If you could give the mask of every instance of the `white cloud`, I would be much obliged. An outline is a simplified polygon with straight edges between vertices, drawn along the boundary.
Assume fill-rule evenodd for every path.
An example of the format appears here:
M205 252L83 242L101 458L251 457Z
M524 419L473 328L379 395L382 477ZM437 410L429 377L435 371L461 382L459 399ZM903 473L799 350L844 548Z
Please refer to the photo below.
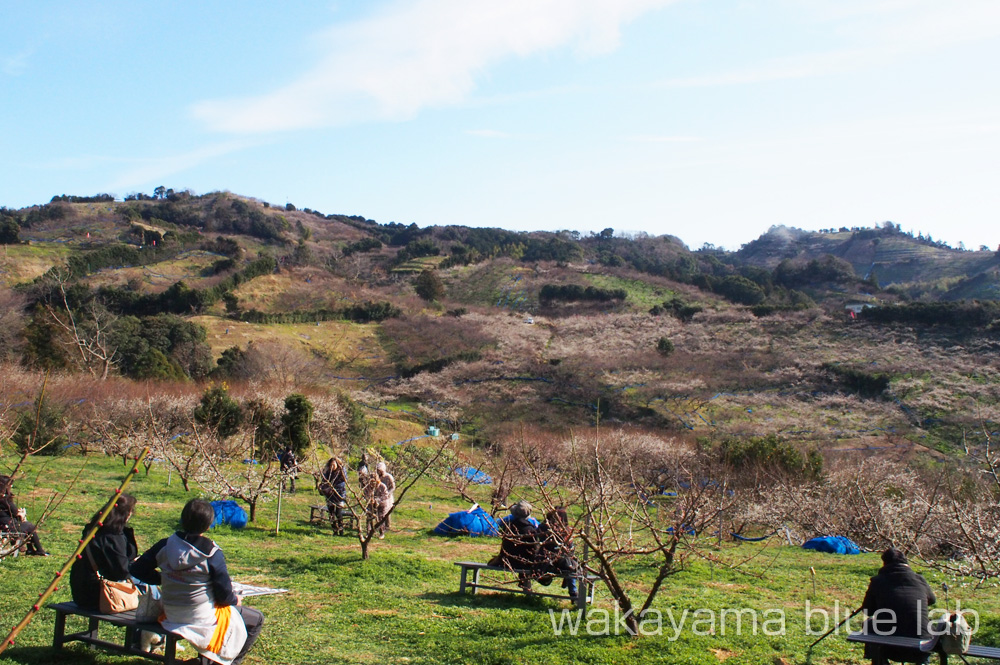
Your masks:
M479 129L477 130L465 130L464 133L468 135L486 138L495 138L499 139L514 138L512 134L496 130L484 129Z
M0 60L0 68L6 74L10 76L19 76L27 72L28 60L34 53L34 49L27 49L11 56L6 57Z
M133 166L106 185L104 189L109 191L122 190L165 180L169 177L200 165L206 161L248 148L256 144L248 141L229 141L211 145L186 152L165 156L133 160Z
M844 44L841 48L772 59L727 71L705 75L674 78L658 83L667 87L702 87L747 84L823 76L881 66L898 58L939 48L1000 37L1000 3L993 0L966 0L962 2L944 3L921 0L793 0L789 4L809 12L813 21L830 24Z
M639 15L674 0L435 0L396 0L377 13L365 19L335 26L322 33L318 39L325 53L320 63L287 85L262 95L238 99L204 101L193 106L193 114L213 130L238 133L254 133L328 126L375 119L394 120L410 118L424 108L450 105L462 101L474 90L476 78L492 65L513 57L523 57L570 45L583 55L603 54L617 48L620 28Z
M638 143L688 143L702 141L700 137L693 136L671 135L635 135L626 137L625 138L626 141Z

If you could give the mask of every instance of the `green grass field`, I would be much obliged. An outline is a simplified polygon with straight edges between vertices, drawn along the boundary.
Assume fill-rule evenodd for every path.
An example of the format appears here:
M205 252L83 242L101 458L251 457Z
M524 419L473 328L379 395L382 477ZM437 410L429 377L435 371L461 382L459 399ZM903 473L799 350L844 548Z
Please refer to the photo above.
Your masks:
M487 560L500 545L495 539L445 538L430 535L429 530L450 511L468 507L449 492L428 482L407 498L394 520L394 532L373 546L371 560L361 561L358 544L349 537L333 537L327 527L307 524L308 506L320 500L307 477L302 477L298 493L284 496L280 533L275 534L276 501L261 507L257 523L239 531L224 527L210 534L224 549L234 580L289 588L291 593L248 600L267 616L262 637L246 659L248 663L673 663L831 663L862 662L861 648L832 635L809 655L806 647L816 637L805 633L805 603L831 610L838 603L842 613L856 606L878 564L877 554L843 557L806 551L772 540L725 547L717 556L729 563L744 562L738 569L697 560L690 569L668 579L655 607L663 613L663 636L554 636L549 610L571 609L569 602L485 592L477 596L459 596L457 560ZM4 635L22 617L75 546L83 523L103 503L126 472L120 460L73 455L58 459L33 458L16 485L19 503L35 518L54 488L67 486L79 475L68 499L42 527L43 544L54 554L49 558L21 557L0 561L0 627ZM129 489L140 501L134 523L142 548L173 531L182 505L189 498L175 477L168 487L166 470L157 465L148 476L138 475ZM1 663L52 663L88 664L148 662L72 646L59 657L50 649L54 613L43 610L2 657ZM947 580L952 600L982 612L983 622L976 643L1000 644L1000 603L994 586L976 589L970 581L954 580L918 566L936 590ZM735 615L709 622L707 612L725 609L784 610L784 635L753 634L745 614L742 635L735 635ZM606 591L599 588L589 619L592 628L603 629L604 612L614 613ZM633 565L624 575L636 587L648 582L649 570ZM71 598L67 587L56 593L57 602ZM814 581L809 568L815 568L816 598L812 598ZM5 469L14 461L6 456Z

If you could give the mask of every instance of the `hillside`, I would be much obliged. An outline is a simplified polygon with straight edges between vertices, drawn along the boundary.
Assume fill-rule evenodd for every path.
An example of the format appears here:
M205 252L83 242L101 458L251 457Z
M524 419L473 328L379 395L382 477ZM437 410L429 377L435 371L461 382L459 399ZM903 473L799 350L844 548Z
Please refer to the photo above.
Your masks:
M955 451L963 435L998 419L997 373L995 311L977 304L983 325L889 324L847 317L843 308L847 302L904 303L915 293L925 301L980 298L996 293L998 258L991 252L954 250L890 227L815 233L777 227L732 255L708 248L693 253L674 237L616 237L612 229L592 235L382 224L360 217L281 207L222 191L201 196L169 191L161 198L140 196L127 202L62 197L48 204L2 214L18 224L18 242L4 245L5 300L15 305L4 319L5 359L28 367L161 380L230 381L266 380L352 393L373 410L397 403L418 404L425 423L446 423L487 441L519 422L554 431L604 422L669 431L687 440L776 435L828 451L847 448ZM113 343L110 359L84 348L102 334Z
M1000 293L1000 257L991 250L967 251L954 249L928 239L901 232L897 227L888 224L880 228L816 232L810 232L784 227L774 227L758 239L744 246L736 255L739 262L774 270L784 261L803 263L829 255L845 260L862 279L873 278L881 287L898 286L900 292L928 296L935 299L954 300L979 298L996 299Z

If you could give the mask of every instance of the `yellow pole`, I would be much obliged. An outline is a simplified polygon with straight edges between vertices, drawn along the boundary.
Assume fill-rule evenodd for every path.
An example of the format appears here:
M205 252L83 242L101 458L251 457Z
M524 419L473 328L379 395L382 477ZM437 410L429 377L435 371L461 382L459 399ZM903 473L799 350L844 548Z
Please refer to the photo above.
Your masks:
M14 638L23 628L27 626L49 596L55 591L59 589L58 585L75 561L82 557L83 550L92 539L111 511L125 488L137 472L139 465L150 449L146 448L135 458L133 466L100 514L96 524L84 535L74 553L56 574L54 579L49 585L18 625L14 627L8 635L0 645L0 654L14 644Z

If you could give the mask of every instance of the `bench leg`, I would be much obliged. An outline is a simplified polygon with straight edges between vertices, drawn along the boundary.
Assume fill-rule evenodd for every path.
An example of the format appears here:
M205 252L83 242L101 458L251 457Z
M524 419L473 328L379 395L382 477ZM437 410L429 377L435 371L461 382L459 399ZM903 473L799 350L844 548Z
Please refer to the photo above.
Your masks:
M126 647L137 649L140 647L140 639L141 631L137 631L134 626L126 626L126 630L124 643Z
M88 636L89 638L95 640L99 638L99 630L100 620L96 618L90 618L89 620L88 631L89 629ZM88 644L88 648L93 650L97 648L95 644Z
M590 584L586 578L578 579L578 587L576 600L575 602L577 610L585 613L586 611L588 602L592 599L592 590Z
M165 633L164 638L167 640L164 648L164 665L174 665L176 662L176 643L177 639L175 635L171 633Z
M53 646L56 649L61 649L65 642L65 628L66 616L64 613L57 611L56 613L54 633Z
M481 569L477 568L473 570L473 579L471 593L474 595L476 595L478 591L479 580Z
M467 575L468 570L464 565L461 569L460 583L460 587L459 592L460 594L464 593L466 589L466 585Z

